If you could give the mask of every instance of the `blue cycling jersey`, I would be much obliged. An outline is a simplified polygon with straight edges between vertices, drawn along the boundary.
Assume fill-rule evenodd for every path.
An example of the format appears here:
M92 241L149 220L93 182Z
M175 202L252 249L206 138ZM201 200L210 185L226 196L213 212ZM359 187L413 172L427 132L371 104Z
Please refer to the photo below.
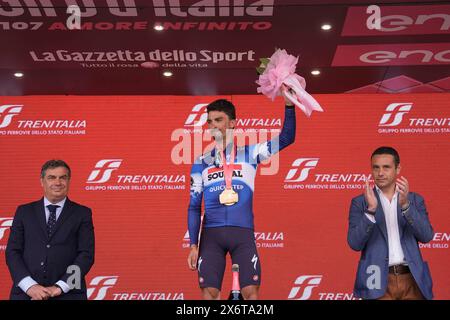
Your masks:
M190 244L197 244L201 221L201 203L204 196L204 214L203 227L235 226L253 229L253 201L254 181L258 164L289 145L295 141L296 126L295 111L294 107L286 107L283 127L280 135L269 141L253 145L239 147L235 145L235 158L232 179L233 190L238 193L239 201L231 206L224 205L219 202L219 196L225 188L225 183L221 155L214 149L198 158L192 166L191 175L190 200L188 211L188 227L190 239ZM224 152L228 162L232 148L230 144Z

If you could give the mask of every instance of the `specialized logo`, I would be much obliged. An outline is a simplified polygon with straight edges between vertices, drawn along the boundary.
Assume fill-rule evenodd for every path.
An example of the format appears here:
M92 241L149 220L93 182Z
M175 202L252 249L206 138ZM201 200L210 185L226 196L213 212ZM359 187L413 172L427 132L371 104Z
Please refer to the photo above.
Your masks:
M197 266L198 272L200 272L201 265L203 261L202 257L201 256L198 260L198 268Z
M13 117L18 115L21 112L23 105L4 105L0 106L0 128L3 128L9 126L11 122Z
M13 218L9 217L5 218L0 218L0 240L2 240L7 230L12 226Z
M105 159L98 161L97 164L96 163L95 168L91 173L87 181L87 183L103 183L108 181L111 177L112 172L120 167L121 163L122 163L123 159Z
M287 175L285 179L285 182L298 182L305 181L309 175L309 171L313 169L317 166L319 159L320 158L300 158L295 160L292 164L291 168Z
M307 300L311 297L313 289L319 285L322 279L323 275L302 275L297 278L294 283L295 285L291 290L289 294L288 299L293 300Z
M106 296L107 291L111 288L117 283L118 277L119 276L97 276L91 280L89 287L87 289L87 295L88 299L93 300L103 300Z
M395 126L399 125L402 121L404 115L409 112L412 108L412 103L392 103L386 108L386 112L382 117L379 123L379 126Z
M251 261L253 263L254 267L255 271L256 270L256 266L258 259L258 258L255 253Z

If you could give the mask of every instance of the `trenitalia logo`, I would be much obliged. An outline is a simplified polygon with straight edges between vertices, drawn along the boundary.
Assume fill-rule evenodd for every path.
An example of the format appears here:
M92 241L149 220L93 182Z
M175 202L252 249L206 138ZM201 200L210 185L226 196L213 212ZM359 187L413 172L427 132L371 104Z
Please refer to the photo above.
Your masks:
M132 293L113 293L111 298L107 299L114 300L184 300L184 293L176 293L168 292L170 293L160 292L134 292ZM87 290L87 295L89 300L104 300L106 296L109 289L115 286L118 280L119 276L98 276L92 279Z
M382 117L379 123L379 126L395 126L399 125L402 121L404 115L409 112L412 108L412 103L392 103L386 107L386 112Z
M269 232L254 232L254 236L257 248L284 248L285 233L280 231L271 231ZM183 238L182 248L189 248L190 242L189 231L187 230ZM201 217L202 221L203 221L203 216Z
M317 166L319 159L320 158L300 158L296 160L292 163L292 167L288 173L285 179L285 182L300 182L304 181L308 178L309 172L309 171L313 169Z
M2 240L7 230L12 226L13 218L9 217L5 217L7 218L0 218L0 240Z
M420 243L419 246L420 248L439 249L448 249L450 246L450 233L448 232L435 232L433 239L430 242L426 243Z
M90 191L139 191L162 190L184 190L185 188L186 176L178 174L169 174L165 172L162 174L125 174L121 168L121 173L115 173L113 178L112 175L113 171L118 170L124 160L122 159L102 159L96 163L95 167L90 174L86 182L85 190Z
M106 296L107 291L114 286L117 282L119 276L97 276L91 280L89 287L87 289L87 296L89 300L103 300Z
M295 280L294 285L289 294L288 300L309 300L312 294L312 290L316 287L318 287L322 279L323 275L302 275Z
M292 163L291 167L286 176L284 182L284 189L294 190L295 189L320 190L328 190L363 189L366 179L373 181L370 174L346 172L322 172L317 172L316 168L320 159L317 157L303 157L297 159ZM310 174L312 170L314 173Z
M239 118L236 122L236 127L235 132L238 133L248 130L255 130L261 128L261 129L266 128L271 131L275 131L279 132L282 123L280 118ZM196 128L201 129L207 123L207 119L208 115L206 109L208 103L201 103L195 105L192 109L185 122L184 126L189 128L185 128L192 131ZM249 128L243 131L242 127Z
M12 118L20 114L22 111L24 105L17 105L9 104L0 106L0 129L10 126L12 127L0 131L0 135L17 136L23 136L27 135L34 136L57 135L86 135L87 120L51 119L33 119L35 120L22 119L14 122L14 126L10 124L12 123ZM23 118L24 113L21 118Z
M207 121L207 117L206 106L209 104L196 104L193 108L191 113L188 117L185 123L185 126L191 127L195 126L198 127L202 127Z
M446 134L450 133L450 117L441 114L442 112L437 113L429 108L423 111L422 111L417 108L412 113L413 103L407 102L402 103L392 103L388 105L378 124L378 134ZM416 117L422 115L426 112L428 116L434 114L439 116L437 117ZM409 112L410 114L405 117Z
M9 126L11 122L13 117L17 115L21 112L23 105L4 105L0 106L0 128L3 128Z
M95 169L93 170L88 178L87 183L104 183L108 181L111 177L112 172L120 167L121 163L122 163L123 159L105 159L97 162L96 166L95 164Z

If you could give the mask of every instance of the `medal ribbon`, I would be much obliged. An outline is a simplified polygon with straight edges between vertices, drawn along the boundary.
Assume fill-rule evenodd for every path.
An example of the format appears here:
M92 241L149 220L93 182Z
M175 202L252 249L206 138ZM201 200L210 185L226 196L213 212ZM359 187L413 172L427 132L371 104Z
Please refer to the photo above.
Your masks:
M223 150L221 150L221 153L223 161L222 160L223 164L224 177L226 185L226 189L232 190L232 176L234 168L235 152L235 147L233 144L230 157L230 162L228 165L227 163L225 155Z

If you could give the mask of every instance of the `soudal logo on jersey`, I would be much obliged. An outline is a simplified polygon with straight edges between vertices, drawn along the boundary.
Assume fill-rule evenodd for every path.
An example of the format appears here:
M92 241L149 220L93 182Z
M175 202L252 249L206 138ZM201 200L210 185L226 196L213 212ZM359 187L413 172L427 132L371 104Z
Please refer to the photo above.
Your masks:
M223 168L212 168L208 169L208 175L207 177L208 181L219 179L223 179L224 177L224 173ZM233 168L237 170L233 170L233 172L232 177L236 177L243 178L242 169L242 165L235 164Z

